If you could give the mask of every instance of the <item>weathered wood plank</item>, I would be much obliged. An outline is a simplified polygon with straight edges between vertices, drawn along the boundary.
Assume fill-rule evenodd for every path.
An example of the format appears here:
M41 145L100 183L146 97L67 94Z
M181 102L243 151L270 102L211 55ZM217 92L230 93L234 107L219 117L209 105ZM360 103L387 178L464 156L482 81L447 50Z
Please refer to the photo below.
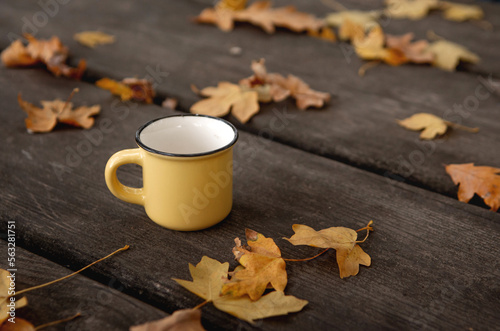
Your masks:
M208 230L184 233L163 229L148 220L141 207L123 203L109 193L104 182L103 170L108 157L117 150L134 146L133 133L140 124L169 112L155 106L138 106L121 119L116 107L125 107L105 92L83 83L53 78L38 70L21 71L1 69L0 93L5 104L0 119L4 126L0 134L2 155L9 155L0 166L2 186L1 220L16 220L19 244L72 269L78 268L125 244L130 244L133 249L93 268L86 274L105 284L117 278L116 286L123 285L126 293L152 304L168 312L197 305L201 300L176 284L171 277L189 279L187 263L197 263L204 254L222 261L232 261L233 237L244 236L244 228L249 227L275 239L286 258L299 258L314 255L318 249L292 246L279 238L292 235L291 224L304 223L318 229L334 226L360 227L373 218L376 230L363 248L374 258L372 268L362 268L358 276L341 280L332 253L306 263L288 263L289 284L286 293L311 301L303 312L258 322L262 329L439 329L493 329L499 325L499 261L496 248L500 235L500 215L436 194L400 183L323 158L243 133L235 151L235 187L233 211L224 222ZM93 130L63 129L50 134L27 135L23 125L23 114L16 105L15 96L20 89L29 101L67 95L75 85L82 90L74 102L100 103L104 108ZM207 305L203 310L203 323L207 328L230 329L249 326ZM113 126L80 162L67 163L68 149L78 150L107 118ZM135 168L124 170L130 181L137 181L139 174ZM58 175L53 170L63 164L69 170Z
M365 78L358 77L357 70L364 63L342 46L280 31L275 35L269 35L250 25L240 25L231 33L224 33L212 26L196 25L188 21L210 2L155 2L139 3L124 0L113 4L88 1L61 5L57 14L44 26L36 29L37 35L44 38L57 33L69 46L76 62L80 58L87 58L91 77L109 76L120 78L127 76L149 76L161 94L179 98L181 108L187 109L199 98L188 88L191 83L204 87L225 80L234 82L251 74L249 67L251 60L265 57L270 71L294 74L302 78L314 88L332 93L334 98L324 110L301 112L290 102L264 106L262 112L242 128L305 150L455 197L457 189L444 171L443 164L474 162L481 165L500 166L500 154L493 152L500 139L499 123L494 119L500 114L499 99L483 88L476 74L462 72L448 73L434 68L410 65L398 67L380 66L371 70ZM420 27L416 34L421 37L428 28L447 37L456 36L484 58L483 63L489 70L477 69L485 73L496 73L495 61L487 59L497 52L498 28L491 33L481 30L470 23L459 24L443 20L437 13L422 21L392 20L387 27L389 33L404 32ZM418 134L406 131L398 126L395 120L407 117L417 112L429 112L466 125L480 128L478 135L456 130L434 143L424 143L418 140ZM22 17L31 18L38 8L16 2L7 4L1 14L4 25L1 29L3 35L22 29ZM71 39L74 32L98 28L116 35L118 43L89 50ZM322 15L330 10L319 2L301 3L297 6L302 10ZM481 4L487 11L487 17L495 25L500 11L495 4ZM285 125L273 125L274 107L287 116ZM366 4L354 2L347 7L366 9L380 7L379 1ZM228 49L236 45L244 49L240 57L231 56Z
M116 286L114 281L110 281L106 286L81 275L78 275L70 279L21 295L28 298L28 305L16 311L16 317L24 318L36 326L73 316L79 312L82 316L70 322L54 326L50 330L127 330L132 325L162 318L168 315L156 308L120 292L121 288ZM16 252L16 291L51 281L72 273L72 271L56 264L44 258L17 247ZM3 252L7 252L7 243L0 239L0 248ZM5 267L6 262L1 265Z

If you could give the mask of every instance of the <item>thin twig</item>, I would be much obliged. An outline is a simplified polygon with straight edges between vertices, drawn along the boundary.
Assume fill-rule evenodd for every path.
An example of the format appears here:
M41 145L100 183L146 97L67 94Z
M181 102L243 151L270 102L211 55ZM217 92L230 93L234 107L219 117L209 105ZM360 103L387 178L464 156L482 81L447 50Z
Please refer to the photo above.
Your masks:
M127 245L123 247L104 257L96 261L73 273L58 279L49 282L44 284L39 285L19 291L14 294L15 296L37 289L47 286L74 276L97 263L102 261L121 251L125 251L126 250L131 246Z
M69 96L66 101L60 112L61 113L66 108L73 97L78 91L79 93L79 88L74 88Z
M322 251L318 254L312 257L301 259L284 259L282 260L287 261L298 262L311 260L318 257L323 254L331 248L326 248L326 249Z
M51 322L35 327L35 330L39 330L44 328L58 324L67 322L72 320L76 318L81 316L81 314L79 313L75 314L77 315L63 319Z
M363 77L368 69L370 69L380 64L382 62L378 61L371 61L362 65L358 70L358 75L361 77Z

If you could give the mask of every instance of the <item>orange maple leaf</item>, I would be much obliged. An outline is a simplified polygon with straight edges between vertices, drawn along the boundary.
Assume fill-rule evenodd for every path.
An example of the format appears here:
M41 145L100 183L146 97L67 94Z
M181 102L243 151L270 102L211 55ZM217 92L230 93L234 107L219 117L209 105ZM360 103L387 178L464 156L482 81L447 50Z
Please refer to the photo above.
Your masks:
M496 168L487 166L474 166L474 163L469 163L467 164L451 164L445 166L447 172L451 177L455 185L459 185L458 194L458 199L463 202L469 202L472 197L476 194L480 196L489 207L491 211L497 211L500 207L500 168Z
M18 102L22 109L29 115L25 120L26 127L29 132L48 132L52 131L58 122L64 123L70 125L87 129L91 128L94 123L94 119L92 116L99 114L100 110L100 106L96 105L89 107L83 106L73 109L73 104L67 101L65 102L59 99L48 101L42 100L41 103L43 108L40 108L22 99L20 92L18 95Z
M278 8L271 8L271 1L256 1L246 8L241 10L233 10L220 6L204 9L199 16L195 18L195 22L214 24L224 31L231 31L234 27L234 21L247 22L260 27L268 33L274 33L276 27L282 27L297 32L312 31L317 32L325 25L323 21L310 14L297 11L294 6L289 6Z
M86 67L86 61L81 59L76 69L65 64L69 52L67 47L63 45L59 38L55 36L48 40L39 40L28 34L24 36L29 42L26 48L19 39L15 41L1 53L1 59L5 66L9 67L28 66L32 66L40 63L44 63L49 71L58 76L62 75L70 78L79 79L81 78Z
M221 293L224 295L228 294L234 297L239 297L247 294L253 300L259 299L267 288L269 284L278 291L284 292L287 282L286 263L281 257L281 253L274 240L252 230L246 228L246 237L249 248L243 247L239 238L235 239L236 245L233 249L234 256L244 268L236 269L230 281L223 286Z

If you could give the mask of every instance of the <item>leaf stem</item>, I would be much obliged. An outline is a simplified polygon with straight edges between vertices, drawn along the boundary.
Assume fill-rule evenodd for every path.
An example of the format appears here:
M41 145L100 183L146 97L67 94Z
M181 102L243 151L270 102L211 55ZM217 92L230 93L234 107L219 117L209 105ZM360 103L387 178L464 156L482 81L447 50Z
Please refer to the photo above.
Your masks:
M356 232L362 231L363 230L367 230L367 233L365 237L362 241L355 241L355 243L362 243L366 241L369 236L370 231L373 231L373 227L372 229L371 224L373 224L373 222L371 219L370 222L364 227L360 229L356 230Z
M104 257L96 261L95 261L79 270L61 278L39 285L32 287L19 291L14 294L16 296L27 292L47 286L66 279L76 275L81 272L97 263L102 261L108 258L121 251L124 251L130 248L129 244Z
M447 121L444 122L449 126L453 128L460 129L469 132L473 133L477 133L479 130L480 129L476 127L474 128L468 127L460 124Z
M363 77L368 69L370 69L380 64L382 62L378 61L369 61L371 62L364 63L358 70L358 76Z
M326 248L326 249L322 251L318 254L312 257L301 259L282 259L285 261L298 262L311 260L318 257L323 254L331 248Z
M77 92L79 92L79 88L74 88L69 96L66 101L60 112L60 113L67 107L69 103Z
M73 316L63 319L55 321L54 321L35 327L35 330L39 330L44 328L58 324L67 322L72 320L76 318L82 316L80 315L82 314L78 313Z
M192 309L194 310L199 309L210 302L210 300L207 300L199 304L193 308Z
M321 3L327 7L337 11L344 11L348 10L345 6L335 0L321 0Z

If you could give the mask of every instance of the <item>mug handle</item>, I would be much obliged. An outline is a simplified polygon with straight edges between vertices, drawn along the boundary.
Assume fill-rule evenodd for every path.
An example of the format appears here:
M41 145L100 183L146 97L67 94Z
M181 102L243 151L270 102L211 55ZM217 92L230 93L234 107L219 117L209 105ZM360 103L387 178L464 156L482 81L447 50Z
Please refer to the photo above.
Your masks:
M143 192L143 188L134 188L123 185L118 179L116 173L119 166L132 163L143 166L143 157L140 148L135 149L129 149L120 151L111 156L106 165L105 172L105 178L108 188L114 196L126 202L145 206L144 205L145 197Z

